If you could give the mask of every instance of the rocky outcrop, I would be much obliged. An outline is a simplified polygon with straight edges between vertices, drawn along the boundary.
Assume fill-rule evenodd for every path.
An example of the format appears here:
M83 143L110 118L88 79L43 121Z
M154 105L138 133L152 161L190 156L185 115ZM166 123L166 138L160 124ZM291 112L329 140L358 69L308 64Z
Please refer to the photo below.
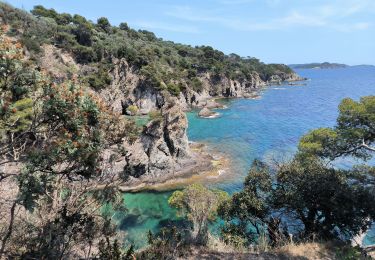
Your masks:
M197 114L201 117L206 118L213 118L218 116L218 113L216 112L214 112L209 109L205 107L206 108L201 109L199 113Z
M130 176L131 179L143 177L148 179L156 178L160 178L164 176L169 176L179 172L185 167L192 163L190 159L191 152L189 146L186 132L188 124L187 119L185 114L179 106L169 103L161 108L161 113L160 117L156 118L146 125L139 139L129 147L126 156L127 165L124 170L126 175Z
M113 59L113 69L110 73L112 77L111 85L100 91L100 94L107 104L111 106L114 111L121 112L125 114L129 106L137 107L138 113L141 114L146 114L153 110L162 106L163 100L162 95L156 90L147 84L146 84L144 79L134 68L130 66L125 59Z
M180 83L186 86L184 90L176 97L171 100L165 92L153 88L139 72L136 68L130 66L126 60L113 58L113 69L109 72L112 78L111 85L102 89L97 93L114 111L129 115L146 114L154 110L161 111L160 117L154 119L146 126L137 141L131 144L127 143L124 144L125 155L115 154L118 158L114 167L116 171L123 172L125 176L130 176L130 182L142 182L146 180L161 181L165 178L169 178L191 170L197 167L201 156L195 155L190 150L186 133L187 121L184 111L188 110L194 107L203 108L199 114L200 116L210 118L217 116L216 112L210 110L224 107L211 98L216 97L253 97L257 90L270 84L279 84L280 82L302 80L295 74L280 73L271 77L266 83L257 72L253 72L242 80L233 80L223 75L213 75L209 73L202 73L197 76L202 84L200 90L195 90L182 79ZM70 55L50 45L46 44L44 54L39 64L57 79L64 79L75 70L80 77L92 72L93 68L87 65L78 65ZM111 158L114 152L109 150L107 156Z

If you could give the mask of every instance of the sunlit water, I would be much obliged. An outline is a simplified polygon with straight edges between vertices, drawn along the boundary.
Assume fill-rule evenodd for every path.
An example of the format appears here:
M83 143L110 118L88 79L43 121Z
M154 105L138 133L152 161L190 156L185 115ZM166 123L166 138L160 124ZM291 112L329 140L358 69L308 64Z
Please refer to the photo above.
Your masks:
M188 112L189 125L188 134L189 140L205 143L211 148L225 154L231 161L231 171L226 173L228 177L224 182L213 185L232 194L240 188L253 159L257 158L267 161L286 159L290 157L296 149L299 138L308 131L315 128L333 126L338 115L337 106L343 98L348 97L358 100L362 96L375 94L375 67L354 67L353 68L324 70L301 70L297 71L299 75L310 79L301 86L280 86L268 88L262 92L261 98L257 100L245 99L235 99L227 100L228 109L219 110L220 117L213 119L204 119L197 117L196 112ZM126 239L140 247L146 243L147 230L156 231L163 227L173 224L184 225L183 220L175 218L175 211L168 206L167 199L171 192L153 193L124 194L126 206L130 212L118 217L119 228L127 232ZM365 240L366 244L375 243L370 234ZM350 164L343 159L339 164L344 167Z

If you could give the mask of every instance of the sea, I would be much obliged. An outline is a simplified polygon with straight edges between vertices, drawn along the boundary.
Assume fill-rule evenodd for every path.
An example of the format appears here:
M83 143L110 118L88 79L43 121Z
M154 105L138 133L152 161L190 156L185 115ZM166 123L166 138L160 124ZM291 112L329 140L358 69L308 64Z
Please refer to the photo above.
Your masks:
M233 193L241 189L243 182L253 160L257 158L270 163L283 161L292 157L296 150L300 137L313 129L320 127L331 127L335 125L340 101L345 98L350 98L357 100L366 95L375 95L375 67L369 66L358 66L338 69L305 69L296 71L299 75L308 79L295 85L279 85L266 88L260 91L259 97L252 99L224 99L220 101L226 105L226 109L217 110L221 116L211 119L198 118L197 111L192 111L187 113L189 123L188 132L189 141L204 143L210 150L218 152L230 160L230 165L224 173L226 177L219 182L205 184L212 187L223 189L229 193ZM148 231L157 232L163 228L175 225L182 227L187 227L186 221L176 216L176 211L168 206L168 199L173 191L163 192L145 192L124 194L124 200L127 211L116 213L115 218L119 229L125 232L125 241L129 244L133 244L138 248L146 245ZM360 163L348 157L335 162L338 167L348 168L355 163ZM375 244L375 224L362 242L366 245ZM374 159L367 163L374 166Z

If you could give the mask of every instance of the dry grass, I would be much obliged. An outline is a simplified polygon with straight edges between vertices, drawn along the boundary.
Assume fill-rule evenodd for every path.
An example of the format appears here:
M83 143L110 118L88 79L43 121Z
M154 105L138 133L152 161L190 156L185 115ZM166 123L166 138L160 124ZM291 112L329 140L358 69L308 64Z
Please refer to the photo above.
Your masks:
M245 259L268 260L276 260L280 259L285 260L331 260L354 259L372 259L370 258L364 258L359 251L347 245L341 243L327 242L309 242L297 244L291 243L276 249L268 248L264 251L260 247L248 248L235 248L225 244L224 242L214 236L210 236L209 242L207 247L198 248L192 247L189 255L182 258L192 260L198 259L217 260L236 259L240 260Z
M321 259L336 259L335 249L334 249L332 245L326 243L322 243L310 242L311 243L295 244L289 244L275 250L275 253L290 256L291 258L312 259L310 260Z

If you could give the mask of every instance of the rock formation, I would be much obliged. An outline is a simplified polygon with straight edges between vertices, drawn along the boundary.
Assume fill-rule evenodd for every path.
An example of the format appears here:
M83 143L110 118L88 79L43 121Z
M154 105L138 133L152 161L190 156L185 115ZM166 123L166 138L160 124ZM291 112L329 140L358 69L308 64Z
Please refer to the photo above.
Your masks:
M257 72L252 72L249 76L247 80L232 80L223 75L219 76L214 76L208 73L199 75L199 79L202 83L202 89L199 91L195 91L188 87L179 94L176 101L185 112L193 107L206 107L210 109L221 107L211 101L207 101L214 97L245 97L252 96L256 90L271 84L278 84L286 82L302 80L296 73L287 74L273 75L268 82L263 81ZM115 111L125 113L129 106L137 106L139 114L146 114L155 109L160 109L163 105L163 97L162 93L146 83L143 77L137 73L136 69L130 66L125 59L114 59L114 68L111 72L113 79L111 85L100 92L100 94L113 109Z
M154 178L158 178L177 173L189 164L191 164L190 157L191 153L186 132L188 124L187 119L185 114L179 106L168 103L161 108L161 113L160 117L154 119L146 125L139 139L129 147L126 156L127 165L124 170L126 175L130 176L132 179L147 175L147 179Z
M217 113L212 111L206 107L205 107L197 114L201 117L206 118L210 118L215 117L219 114Z
M247 79L233 80L223 75L213 75L209 73L202 73L197 76L203 85L200 90L194 90L185 82L181 82L187 86L177 97L169 98L164 92L150 86L137 69L129 65L126 60L113 58L113 69L109 72L112 78L111 85L98 91L98 95L111 107L113 111L129 115L142 114L147 114L151 111L160 111L160 117L156 118L146 125L137 141L133 144L125 143L123 148L126 152L125 156L119 158L116 167L116 171L122 171L125 176L130 176L130 182L137 183L147 180L160 181L193 169L199 166L199 156L194 155L190 150L186 133L187 125L187 119L184 112L194 107L203 108L200 112L199 116L211 118L218 114L210 110L224 107L211 98L216 97L252 97L258 89L271 84L278 84L285 81L291 82L301 80L296 73L280 73L271 77L267 82L262 80L257 72L251 72ZM89 71L93 69L89 66L76 64L69 54L62 51L53 46L44 45L45 54L42 58L41 66L57 78L64 78L72 66L79 76L83 76ZM50 57L57 57L52 65Z

